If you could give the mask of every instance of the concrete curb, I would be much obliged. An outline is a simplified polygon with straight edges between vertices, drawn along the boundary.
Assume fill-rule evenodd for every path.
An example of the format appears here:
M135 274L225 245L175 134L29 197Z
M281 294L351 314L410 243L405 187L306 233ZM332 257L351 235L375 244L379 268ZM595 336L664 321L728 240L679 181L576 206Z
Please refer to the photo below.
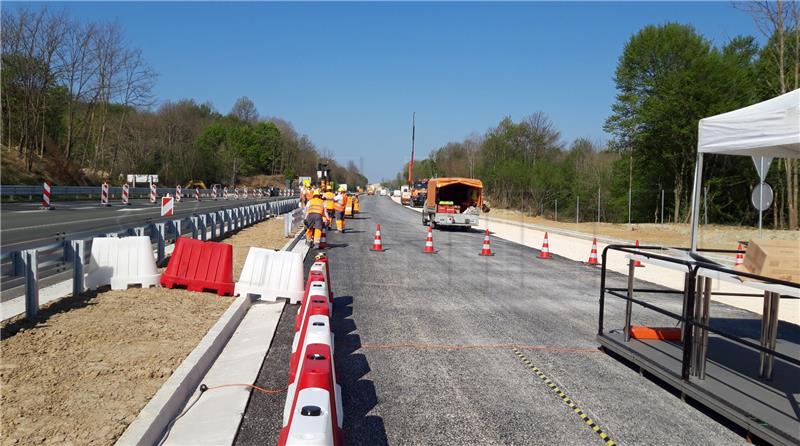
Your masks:
M121 437L116 441L115 445L154 445L160 441L170 423L180 412L190 397L194 394L204 377L226 345L253 303L247 296L239 296L206 334L195 348L184 360L139 413L136 418L126 429ZM290 246L296 245L304 231L300 232L280 250L286 250ZM309 247L303 246L305 250L303 254L304 259Z

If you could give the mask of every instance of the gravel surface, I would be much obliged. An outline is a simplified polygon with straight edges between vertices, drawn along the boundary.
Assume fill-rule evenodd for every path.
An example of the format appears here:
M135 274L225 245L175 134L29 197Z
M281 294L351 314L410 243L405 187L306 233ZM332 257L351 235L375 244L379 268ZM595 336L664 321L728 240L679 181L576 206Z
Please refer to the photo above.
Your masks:
M383 197L364 198L360 218L348 222L348 234L328 234L332 278L336 301L332 324L335 332L335 360L343 391L345 438L349 445L412 444L604 444L596 434L510 350L515 345L586 412L618 444L668 445L686 443L714 445L744 444L742 438L611 357L598 351L596 339L600 270L558 257L546 262L535 258L537 251L493 238L494 257L479 257L483 234L476 232L433 231L437 254L422 254L426 229L420 223L420 215ZM276 444L285 396L271 400L253 395L237 440L237 444ZM292 324L282 321L258 383L269 386L286 386ZM609 300L606 327L622 326L623 304ZM749 312L714 304L714 312L733 320L754 317ZM640 310L634 316L637 323L667 324L667 318ZM369 252L376 225L380 222L385 253ZM672 308L680 308L676 298L661 295L649 299L669 300ZM611 280L623 284L623 277L614 274Z
M0 418L2 430L1 445L56 444L112 444L230 304L234 298L183 290L158 288L111 291L106 287L104 291L88 293L79 298L67 298L43 310L36 321L18 321L2 327L0 378ZM282 219L274 219L245 229L225 241L234 245L234 278L242 266L248 245L279 249L284 244Z

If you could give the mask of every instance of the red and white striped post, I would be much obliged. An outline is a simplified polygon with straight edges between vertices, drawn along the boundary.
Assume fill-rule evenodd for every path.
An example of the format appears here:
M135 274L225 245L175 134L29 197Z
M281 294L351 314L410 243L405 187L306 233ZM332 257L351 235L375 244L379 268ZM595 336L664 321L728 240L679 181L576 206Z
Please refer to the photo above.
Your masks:
M100 206L110 206L108 199L109 186L107 182L103 182L101 188L101 197Z
M201 201L199 188L195 188L195 192L194 197L195 195L195 200L199 202L200 201Z
M217 186L215 185L213 185L211 195L213 200L217 200L218 191L217 190Z
M228 189L227 187L223 187L223 198L226 200L228 200Z
M182 189L180 185L177 185L174 199L175 202L180 202L182 197Z
M150 183L150 201L151 205L156 203L157 189L156 185L154 183Z
M122 204L125 205L130 205L129 200L129 187L128 183L124 183L122 190Z
M46 210L50 210L54 208L51 205L51 185L50 181L45 181L43 184L43 197L42 202L41 209Z

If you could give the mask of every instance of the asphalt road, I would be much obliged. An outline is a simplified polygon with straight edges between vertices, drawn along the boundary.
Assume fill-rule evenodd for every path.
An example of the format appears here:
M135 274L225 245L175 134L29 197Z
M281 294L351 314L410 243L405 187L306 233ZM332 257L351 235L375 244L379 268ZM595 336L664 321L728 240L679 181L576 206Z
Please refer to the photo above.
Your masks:
M420 214L396 205L386 197L363 198L360 219L348 221L348 234L328 234L332 286L336 297L332 324L335 334L335 364L342 384L346 443L350 445L411 444L471 445L475 444L596 445L606 444L552 389L513 352L513 345L618 444L639 445L703 444L708 445L745 444L742 437L597 348L596 335L600 270L558 257L551 260L536 259L537 251L498 239L491 240L495 257L479 257L483 233L434 231L435 254L422 254L427 229L420 224ZM275 444L280 430L285 392L275 396L253 392L237 437L237 445ZM295 306L287 306L256 384L276 389L286 387ZM608 300L606 327L623 327L623 304ZM734 323L753 314L715 303L713 313ZM667 324L659 315L638 310L634 314L635 323ZM377 223L381 224L384 253L369 251ZM680 308L677 299L663 295L654 298L670 301L673 308ZM610 274L611 283L623 283L622 275Z
M95 234L118 231L128 227L141 225L146 223L167 220L160 216L160 205L150 204L148 200L131 200L131 206L123 206L117 202L109 207L99 207L97 201L75 201L55 203L55 210L40 210L40 203L22 202L3 203L0 215L0 248L3 252L44 245L56 240L60 233L65 233L66 238L88 237ZM274 197L262 199L202 201L198 202L191 198L175 204L173 219L194 214L271 200L277 200L282 198Z

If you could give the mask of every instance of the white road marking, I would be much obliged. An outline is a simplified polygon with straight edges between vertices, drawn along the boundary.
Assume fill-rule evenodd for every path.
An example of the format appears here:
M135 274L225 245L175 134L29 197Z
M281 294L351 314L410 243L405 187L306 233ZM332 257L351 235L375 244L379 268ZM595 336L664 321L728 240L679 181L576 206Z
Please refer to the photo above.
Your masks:
M32 213L43 212L46 210L41 209L37 209L35 210L31 210L15 211L11 211L16 214Z
M117 209L118 212L129 212L153 210L159 210L155 208L120 208L122 209Z

